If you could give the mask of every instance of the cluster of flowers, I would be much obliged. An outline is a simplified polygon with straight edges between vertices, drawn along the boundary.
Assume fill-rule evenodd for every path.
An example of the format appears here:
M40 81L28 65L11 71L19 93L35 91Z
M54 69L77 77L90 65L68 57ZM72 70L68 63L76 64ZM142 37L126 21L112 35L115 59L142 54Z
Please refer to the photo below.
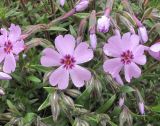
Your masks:
M126 82L130 83L132 78L139 78L141 75L141 68L137 65L142 65L146 64L147 59L144 53L145 51L158 60L160 60L160 43L155 44L150 47L144 45L148 40L148 36L147 31L145 27L140 20L139 21L135 15L133 15L133 19L134 19L137 25L138 29L138 35L132 27L131 27L129 32L126 33L121 36L119 29L115 29L115 35L111 36L108 40L108 42L104 45L103 50L105 54L110 58L103 63L103 68L105 72L110 74L120 85L124 84L122 79L120 75L121 75L120 71L124 71L124 75ZM78 65L90 61L94 57L92 52L96 49L97 43L96 30L94 25L90 31L90 42L91 48L87 43L83 42L77 44L76 40L73 36L69 34L64 36L60 35L55 38L55 45L56 49L51 48L47 48L42 52L43 56L41 58L41 64L46 67L59 66L57 69L52 72L49 78L49 81L52 86L58 85L58 89L62 90L67 88L69 84L69 78L71 77L73 83L77 88L84 86L85 82L91 79L91 72L84 68ZM111 8L107 7L102 17L98 19L97 24L97 31L104 33L108 32L111 22L110 11L111 13ZM88 5L88 0L82 0L80 5L78 7L84 10ZM139 101L139 109L141 114L144 114L144 105L143 101ZM124 103L124 98L122 98L119 103L121 107ZM60 0L61 5L63 6L66 0Z
M10 74L15 71L16 65L16 61L18 57L19 53L23 51L25 46L24 45L24 40L23 42L24 36L21 32L21 28L18 26L13 24L12 23L9 29L10 30L4 29L6 28L1 28L0 31L0 61L2 68L0 74L0 79L3 80L8 80L13 78L9 75Z
M62 90L68 87L70 78L75 86L79 88L80 87L84 86L85 82L91 80L91 72L85 68L80 66L80 64L85 63L93 59L94 55L93 54L94 49L96 49L97 41L96 33L96 29L92 29L90 32L90 42L91 48L86 42L82 42L78 44L73 36L69 34L65 35L66 36L58 35L55 39L55 48L57 49L51 48L47 48L43 50L41 60L41 64L46 67L59 67L51 73L49 78L49 82L53 87L58 85L58 89ZM138 27L138 35L132 28L130 32L125 33L121 36L119 29L115 29L115 35L111 36L106 43L103 48L104 54L110 58L103 63L103 68L105 72L110 74L119 84L123 85L123 81L121 77L121 71L124 71L124 76L126 81L130 82L133 77L137 78L141 76L141 68L137 65L143 65L147 62L144 52L148 51L150 55L154 57L155 59L160 60L160 42L155 44L150 47L143 46L148 40L147 31L143 24L134 16L133 17ZM3 63L3 72L0 72L0 79L11 79L10 73L14 72L16 67L16 58L24 49L24 35L22 35L20 27L13 24L12 23L8 31L2 27L1 31L0 40L0 63ZM105 11L104 15L98 19L97 24L97 31L104 33L108 32L111 22L110 13L112 9L108 7ZM89 1L87 0L81 0L81 2L75 6L75 11L81 11L87 8ZM139 107L142 114L144 113L144 104L140 103ZM61 5L64 5L65 0L61 0ZM121 99L120 104L122 105L125 99Z

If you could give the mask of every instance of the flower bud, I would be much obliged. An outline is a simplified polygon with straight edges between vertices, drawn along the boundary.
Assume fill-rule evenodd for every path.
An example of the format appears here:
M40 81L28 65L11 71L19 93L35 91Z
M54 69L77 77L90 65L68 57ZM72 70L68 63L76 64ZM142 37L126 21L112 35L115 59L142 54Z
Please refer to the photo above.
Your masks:
M61 6L64 6L66 0L59 0Z
M144 103L143 102L139 102L138 104L139 108L139 110L142 116L145 112L144 109Z
M5 93L3 89L1 87L0 90L0 96L6 95L5 94Z
M154 44L149 48L149 51L148 51L151 56L160 61L160 54L159 56L160 52L160 42L158 42Z
M129 29L131 34L135 34L135 31L133 27L131 25Z
M146 26L143 26L142 22L134 15L133 17L138 27L138 34L140 38L141 42L142 43L146 43L148 40L148 36L147 31L145 27Z
M143 26L142 26L138 28L138 34L140 37L142 43L146 43L148 40L148 36L146 28Z
M120 97L119 102L119 107L121 108L124 104L124 97Z
M77 5L75 7L76 12L84 11L88 6L89 4L89 0L80 0L78 4L77 2Z
M96 49L97 43L97 38L96 34L90 34L90 43L92 48L95 49Z
M120 37L121 37L120 31L117 29L115 29L114 32L114 34Z
M9 75L3 72L0 72L0 80L9 80L13 78Z
M102 17L98 19L97 25L97 29L100 33L101 32L105 33L109 31L110 23L110 18L104 15Z

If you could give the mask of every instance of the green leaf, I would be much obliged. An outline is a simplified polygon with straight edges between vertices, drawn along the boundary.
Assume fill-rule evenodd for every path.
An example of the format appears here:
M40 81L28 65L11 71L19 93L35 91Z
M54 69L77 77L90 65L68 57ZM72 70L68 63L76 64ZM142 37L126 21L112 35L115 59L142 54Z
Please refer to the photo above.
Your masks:
M119 126L117 125L113 122L112 121L108 121L108 123L112 126Z
M51 27L47 30L52 31L68 31L68 30L62 27L58 27L54 26L55 27Z
M38 109L38 111L40 111L44 109L49 106L50 106L50 101L49 103L50 95L51 94L49 94L46 99L41 105Z
M12 112L17 115L21 115L21 114L17 109L15 105L9 100L7 100L7 104L11 112Z
M33 119L37 116L36 115L35 113L27 113L24 118L24 122L25 124L30 123L32 123Z
M36 83L40 83L42 81L40 79L35 76L32 75L26 78L31 81Z
M127 93L135 91L136 90L129 86L122 86L121 88L120 86L120 91L123 93Z
M116 95L113 95L109 100L107 99L102 106L98 108L96 112L100 113L104 113L105 112L111 107L114 102L116 98Z
M55 92L55 88L53 87L42 87L49 93L54 93Z
M70 32L75 38L77 35L77 34L72 25L69 26Z
M85 17L89 16L89 13L77 13L73 15L75 16L82 19L87 18Z
M91 93L92 89L90 86L88 87L87 88L76 100L76 103L84 106L85 104L86 106L86 102L87 103Z
M150 107L151 110L155 112L160 112L160 105L155 105L157 106Z

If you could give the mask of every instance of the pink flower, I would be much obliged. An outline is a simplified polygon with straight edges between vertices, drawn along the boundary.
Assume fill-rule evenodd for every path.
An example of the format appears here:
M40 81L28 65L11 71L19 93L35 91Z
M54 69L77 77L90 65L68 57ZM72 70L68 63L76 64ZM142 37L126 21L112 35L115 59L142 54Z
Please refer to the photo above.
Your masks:
M106 60L103 66L104 70L104 71L110 73L115 79L119 74L119 73L123 68L126 81L131 82L129 81L133 78L132 77L136 78L140 77L141 73L141 69L139 68L137 64L142 65L144 65L146 62L146 57L144 54L145 47L144 46L139 44L139 36L135 34L131 34L130 32L123 34L122 39L121 37L116 35L111 37L108 39L108 43L105 44L104 48L103 48L106 55L109 56L113 57L112 59Z
M102 17L98 19L97 24L97 29L100 33L101 32L105 33L109 31L110 23L110 18L104 15Z
M90 43L92 48L95 49L96 49L97 43L97 38L96 34L90 34Z
M143 102L139 102L138 104L139 108L139 110L142 116L145 112L144 109L144 103Z
M159 42L155 44L150 47L149 51L148 51L151 56L160 61L160 42Z
M59 0L61 6L64 6L66 0Z
M63 37L62 35L57 36L55 40L55 46L57 50L57 51L51 48L45 48L43 52L42 51L43 55L41 58L41 64L46 67L59 66L56 70L53 71L49 78L49 81L52 86L54 86L58 85L58 88L61 89L65 89L68 87L69 81L69 76L71 77L73 84L77 87L81 87L84 85L84 81L86 81L90 80L91 76L91 72L86 69L78 65L89 61L93 58L93 51L90 49L88 49L89 45L87 43L83 42L82 42L75 48L76 41L74 37L72 35L68 34Z
M142 43L146 43L148 40L148 36L146 28L143 26L142 26L138 28L138 34L140 37L140 39Z
M77 5L75 7L76 12L84 11L88 6L89 4L89 0L80 0L78 4L77 2Z
M24 42L21 38L21 31L20 27L13 24L12 23L9 29L9 30L8 32L5 28L1 29L1 34L3 35L0 35L0 64L4 59L3 70L3 71L7 73L11 73L11 72L15 71L16 66L16 62L15 57L16 56L21 52L23 51L24 47Z

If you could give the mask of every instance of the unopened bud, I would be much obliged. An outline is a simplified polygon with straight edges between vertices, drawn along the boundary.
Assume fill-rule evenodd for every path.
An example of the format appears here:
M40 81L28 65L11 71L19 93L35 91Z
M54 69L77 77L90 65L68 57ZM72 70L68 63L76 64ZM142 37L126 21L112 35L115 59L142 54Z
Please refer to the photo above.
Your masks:
M145 112L144 109L144 103L143 102L139 102L138 104L139 108L139 110L142 116Z
M0 96L6 95L5 94L5 93L3 89L1 87L0 90Z
M80 0L78 4L77 2L77 5L75 7L76 12L84 11L88 6L89 4L89 0Z

